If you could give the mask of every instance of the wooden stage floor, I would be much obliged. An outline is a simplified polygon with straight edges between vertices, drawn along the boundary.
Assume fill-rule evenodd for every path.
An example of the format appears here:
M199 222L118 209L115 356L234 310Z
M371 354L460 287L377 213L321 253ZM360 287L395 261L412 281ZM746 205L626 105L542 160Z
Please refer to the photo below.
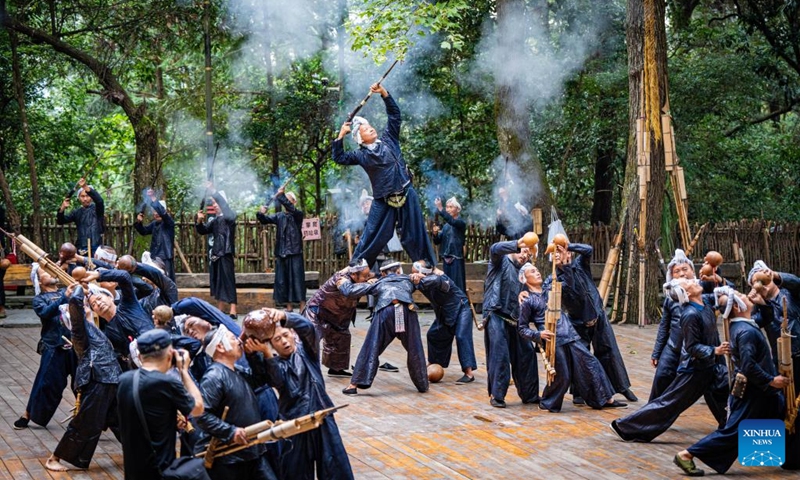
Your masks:
M573 406L568 396L561 414L538 411L537 405L522 405L512 386L507 397L508 409L491 408L487 398L483 333L474 331L479 368L476 382L464 386L453 383L461 375L455 354L443 381L424 394L417 393L406 373L404 351L397 341L380 358L401 367L399 373L379 372L372 389L350 398L341 393L348 380L327 377L328 390L335 404L351 404L336 416L357 479L478 478L482 479L555 478L678 478L680 471L671 463L675 453L715 429L713 419L702 401L686 412L669 431L651 444L630 444L619 441L607 427L610 421L641 406L644 400L623 409L597 411ZM52 475L43 465L65 430L57 421L66 418L74 400L67 390L58 412L47 429L35 426L23 431L13 431L12 424L23 410L40 360L34 349L40 333L37 328L0 328L0 479L88 479L123 478L121 447L109 432L104 434L89 470ZM654 370L648 362L657 327L617 326L615 330L634 388L639 398L647 398ZM751 478L797 478L797 472L785 472L778 468L744 468L736 464L728 475ZM365 312L359 312L357 328L353 329L353 363L366 331ZM421 315L424 333L432 320L432 313Z

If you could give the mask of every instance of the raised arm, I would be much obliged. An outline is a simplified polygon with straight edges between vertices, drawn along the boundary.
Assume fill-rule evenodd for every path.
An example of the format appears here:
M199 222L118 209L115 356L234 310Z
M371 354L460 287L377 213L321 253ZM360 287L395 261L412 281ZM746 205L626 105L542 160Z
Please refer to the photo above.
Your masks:
M282 326L289 329L293 329L297 334L303 343L304 349L310 354L313 359L319 359L319 340L316 335L316 331L312 323L307 319L301 315L291 312L285 312L286 317L281 322Z
M153 228L155 222L153 221L145 225L141 221L137 221L133 224L135 229L139 234L144 236L152 234Z
M390 138L396 143L399 144L400 130L402 121L402 117L400 109L398 105L392 96L384 90L385 95L382 93L383 98L388 119L387 126L385 133Z
M180 300L172 305L174 315L188 315L197 317L203 319L216 326L223 324L237 337L241 334L241 329L237 323L218 309L207 302L198 298L190 297Z
M104 215L104 201L99 193L93 188L89 187L87 193L93 201L95 205L95 211L98 218L102 218Z
M513 253L517 253L520 251L517 240L510 240L512 241L497 242L490 247L490 262L495 265L495 267L499 265L505 255Z
M689 355L693 358L699 360L705 359L714 355L714 346L701 343L703 335L703 326L702 313L694 311L682 315L681 323L681 327L684 339L684 348Z
M75 353L79 358L83 356L89 347L89 343L86 324L84 305L84 294L82 288L75 288L72 295L69 300L69 311L71 327L71 340Z
M534 295L530 295L520 306L520 314L517 323L517 332L523 338L537 342L541 342L541 336L540 331L544 330L545 312L546 305L543 304L541 300ZM530 323L534 323L536 329L530 329Z

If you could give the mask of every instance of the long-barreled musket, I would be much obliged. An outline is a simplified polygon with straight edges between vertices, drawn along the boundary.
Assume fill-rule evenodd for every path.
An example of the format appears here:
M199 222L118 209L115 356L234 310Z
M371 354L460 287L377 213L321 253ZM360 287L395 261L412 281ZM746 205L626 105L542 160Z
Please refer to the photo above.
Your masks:
M557 323L561 315L561 307L562 285L558 280L556 271L557 265L555 257L556 249L556 244L549 244L545 253L552 253L552 279L551 288L548 295L547 306L547 310L545 314L545 330L552 332L552 338L544 342L543 360L543 364L547 377L547 384L550 385L555 378L556 372L556 337Z
M351 122L358 113L366 104L373 94L372 89L361 101L355 108L354 110L349 113L346 122ZM396 59L389 68L378 81L377 84L380 85L387 77L392 70L396 65L400 59Z
M791 344L793 336L789 333L788 320L787 300L785 296L782 299L783 316L781 326L781 335L777 340L778 374L793 380L793 370L794 369ZM798 413L798 406L800 406L800 396L796 396L795 386L792 380L783 390L787 403L785 422L785 426L788 434L795 434L795 423Z
M470 307L473 320L477 330L480 331L484 330L485 326L485 323L478 320L478 315L477 317L476 311L471 300L472 289L467 288L467 296L468 302Z
M685 251L687 257L690 258L693 250L697 244L700 237L702 235L708 224L709 223L704 223L700 228L694 237L691 242L687 247Z
M84 164L80 171L82 172L82 178L88 181L88 178L94 171L99 164L101 159L103 158L103 154L101 154ZM65 197L65 199L69 199L82 187L79 187L77 182L68 192Z
M17 243L22 251L35 262L39 263L40 267L49 274L60 281L63 284L67 286L79 283L74 278L65 271L59 267L56 263L49 259L49 255L34 243L21 234L15 234L4 230L0 228L0 231L10 238L14 239Z
M623 236L624 222L620 225L620 229L614 240L613 246L609 251L598 289L601 297L603 300L603 308L606 304L608 299L608 294L610 290L611 281L620 255L620 250Z
M735 375L734 366L732 359L731 353L727 353L724 355L726 364L729 390L733 387ZM729 344L730 344L730 314L722 316L723 324L723 340Z
M244 428L248 440L246 444L240 445L230 443L219 447L210 454L217 458L231 454L258 444L274 442L318 428L327 416L349 405L343 405L317 411L302 417L291 420L273 422L268 420L260 422ZM196 454L196 457L208 457L210 450Z

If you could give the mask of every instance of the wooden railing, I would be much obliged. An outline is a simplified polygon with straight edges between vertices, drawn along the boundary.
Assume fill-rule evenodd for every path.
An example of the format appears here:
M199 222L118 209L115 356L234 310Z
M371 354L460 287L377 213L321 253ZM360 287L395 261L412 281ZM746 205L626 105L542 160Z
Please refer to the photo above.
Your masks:
M728 222L708 226L695 247L695 258L700 259L706 250L718 250L728 262L733 262L734 256L732 246L736 235L743 250L748 270L755 260L762 259L775 270L796 273L800 273L800 223L784 223L745 220L737 222ZM253 216L240 215L237 219L236 248L236 268L238 272L263 272L274 268L273 248L276 228L259 224ZM347 264L347 254L335 254L334 247L335 216L321 218L322 240L305 241L304 250L306 269L319 271L323 279ZM176 241L194 272L207 271L207 255L205 237L195 233L193 215L176 215ZM133 230L133 215L110 212L106 217L105 243L126 254L134 235L134 252L138 255L149 246L149 237L141 237ZM571 242L591 243L595 249L594 262L605 261L612 240L617 231L617 226L566 227ZM466 258L468 262L481 262L487 259L490 245L501 239L492 228L483 228L477 225L468 225L466 239ZM67 241L74 241L76 234L74 225L56 226L55 215L43 218L43 249L55 255L60 245ZM185 268L176 254L175 264L177 272L186 272ZM405 252L393 256L404 262L410 261ZM26 224L22 233L30 236L30 229ZM668 262L672 253L665 250L664 254ZM696 232L700 225L694 225L691 231Z

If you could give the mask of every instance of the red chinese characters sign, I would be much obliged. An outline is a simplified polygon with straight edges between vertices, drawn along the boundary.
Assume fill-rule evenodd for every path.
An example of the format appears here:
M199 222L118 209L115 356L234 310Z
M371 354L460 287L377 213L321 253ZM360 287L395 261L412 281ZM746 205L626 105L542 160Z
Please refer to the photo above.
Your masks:
M303 241L311 240L321 240L321 231L319 217L314 218L308 218L304 219L302 229Z

